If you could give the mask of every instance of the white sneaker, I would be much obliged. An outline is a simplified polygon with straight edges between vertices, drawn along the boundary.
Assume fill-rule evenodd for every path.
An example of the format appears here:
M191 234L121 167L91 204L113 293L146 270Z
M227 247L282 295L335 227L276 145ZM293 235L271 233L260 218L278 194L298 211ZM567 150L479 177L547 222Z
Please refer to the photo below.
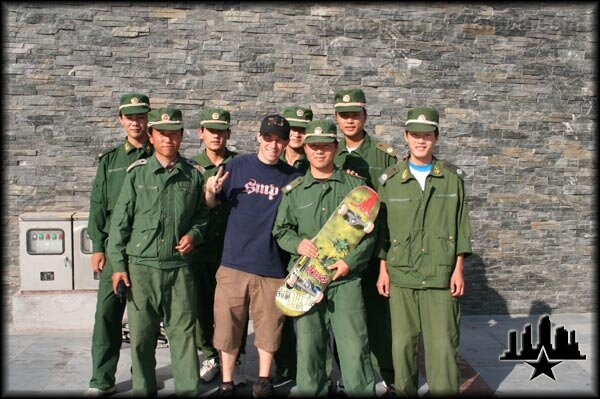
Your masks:
M85 397L100 397L109 395L115 392L116 391L116 387L114 386L112 387L104 390L97 388L90 388L82 395Z
M247 381L244 371L244 361L245 355L240 355L240 356L239 360L236 360L233 376L233 382L235 386L242 385L246 385Z
M220 365L216 357L211 359L207 359L203 361L202 366L199 373L200 379L204 382L209 382L214 379L216 375L220 372Z
M342 377L337 381L336 386L336 392L339 394L345 394L345 388Z

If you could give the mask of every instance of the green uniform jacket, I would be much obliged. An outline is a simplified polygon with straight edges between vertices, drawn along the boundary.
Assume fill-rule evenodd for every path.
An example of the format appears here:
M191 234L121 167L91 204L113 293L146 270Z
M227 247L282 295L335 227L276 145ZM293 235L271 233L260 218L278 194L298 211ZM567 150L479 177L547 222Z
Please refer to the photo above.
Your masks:
M302 173L306 173L310 167L310 165L305 154L302 154L298 160L296 160L292 166L299 170ZM285 153L286 149L285 148L280 157L282 161L287 163L287 161L285 157Z
M92 241L93 248L93 252L105 252L105 244L110 228L110 218L121 189L126 174L126 170L129 165L139 159L146 158L153 154L153 148L148 141L139 149L134 146L127 141L125 143L113 149L99 155L99 164L90 197L90 208L88 224L88 233Z
M181 255L175 248L182 236L188 234L193 238L194 246L201 244L204 240L209 211L203 200L203 178L198 164L180 156L174 166L173 170L169 173L161 165L154 155L146 160L138 160L139 166L131 165L124 181L122 190L114 210L107 251L109 260L113 266L113 272L127 272L127 255L131 264L139 264L145 266L166 269L188 266L191 262L190 254Z
M462 253L467 255L472 252L470 240L471 232L469 216L461 170L452 164L433 158L431 174L427 177L424 191L411 173L407 161L401 161L386 170L380 178L381 185L379 193L384 210L387 214L381 230L379 257L387 260L387 267L392 285L413 288L448 288L451 275L454 269L457 255Z
M291 190L286 189L278 210L273 230L273 235L276 239L280 247L292 255L288 268L289 270L299 258L297 251L298 244L304 239L311 239L316 235L343 199L352 189L365 183L363 179L348 175L337 167L333 175L324 183L315 180L309 171L304 177L298 178L291 183ZM359 277L361 273L367 266L375 244L375 235L371 234L365 236L356 248L348 253L343 259L348 265L351 271L349 275L331 284L340 283L349 279Z
M205 241L194 250L194 257L201 257L202 261L208 263L219 263L222 255L225 230L230 209L229 203L225 202L218 205L210 210L206 236ZM219 167L213 164L204 151L202 153L192 158L196 162L206 170L203 174L204 179L204 183L218 172ZM239 154L226 149L225 157L220 166L224 166L233 158Z
M395 149L385 143L372 139L365 131L365 136L363 141L359 147L350 153L347 149L345 140L341 140L339 144L339 148L335 158L335 164L344 170L350 169L356 172L362 177L366 178L366 184L377 190L378 182L378 178L385 169L393 165L397 162L396 155L397 153Z

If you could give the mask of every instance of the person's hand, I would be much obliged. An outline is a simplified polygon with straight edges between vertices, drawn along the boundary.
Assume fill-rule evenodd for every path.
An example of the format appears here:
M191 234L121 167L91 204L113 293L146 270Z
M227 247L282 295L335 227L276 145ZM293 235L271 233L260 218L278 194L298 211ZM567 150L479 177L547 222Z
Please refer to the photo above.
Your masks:
M450 285L451 295L454 297L460 297L464 295L465 285L465 284L462 273L453 273L450 280Z
M307 239L303 239L298 245L297 249L297 253L302 256L305 256L309 258L316 258L318 255L318 249L314 244L313 242Z
M187 235L182 236L178 244L175 248L180 254L186 254L192 251L194 247L194 242L192 237L186 234Z
M350 169L346 169L345 172L347 174L353 176L360 177L360 175L355 171Z
M350 272L350 267L344 261L340 259L333 264L327 267L328 270L336 270L336 274L332 277L332 281L335 281L349 274Z
M104 252L94 252L92 255L91 261L91 265L94 273L101 273L104 267L106 260Z
M380 268L378 279L376 285L379 294L387 298L391 297L390 296L390 278L383 260Z
M217 194L222 190L223 184L228 177L230 172L223 173L224 167L220 166L217 172L217 174L207 179L206 186L206 191L210 194Z
M120 280L124 280L123 281L126 287L130 287L131 285L128 277L128 273L124 272L114 272L112 276L112 285L113 291L115 295L119 296L118 289L117 287Z

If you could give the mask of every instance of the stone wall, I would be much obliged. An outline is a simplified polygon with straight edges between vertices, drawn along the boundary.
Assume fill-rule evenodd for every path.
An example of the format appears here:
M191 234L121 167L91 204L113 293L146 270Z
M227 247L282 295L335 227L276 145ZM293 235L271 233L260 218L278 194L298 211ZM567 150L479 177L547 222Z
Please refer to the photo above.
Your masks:
M3 3L3 176L3 301L6 307L19 286L18 215L27 211L56 210L86 210L99 152L119 144L124 137L117 120L117 101L124 92L136 91L149 93L153 106L174 106L183 109L186 131L182 153L190 157L199 151L199 113L204 106L219 106L230 110L234 121L232 147L243 153L253 151L260 117L293 104L310 105L317 118L332 117L334 92L339 88L363 87L368 103L367 131L404 152L402 133L407 110L417 105L438 107L442 124L438 155L464 168L472 219L474 255L466 261L467 293L462 301L464 313L586 312L596 309L593 259L597 225L593 180L596 174L596 8L594 3L515 3L511 5L436 3L415 4L330 2L324 4L305 2L227 2L144 4L120 2Z

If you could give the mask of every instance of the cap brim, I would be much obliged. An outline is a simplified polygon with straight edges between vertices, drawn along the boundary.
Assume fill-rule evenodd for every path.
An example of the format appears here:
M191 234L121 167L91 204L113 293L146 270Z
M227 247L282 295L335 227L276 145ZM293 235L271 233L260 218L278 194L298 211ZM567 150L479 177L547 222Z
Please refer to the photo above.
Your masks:
M219 130L226 130L230 128L229 124L217 123L204 123L206 124L202 124L202 127L210 129Z
M412 132L424 132L422 133L428 132L432 132L436 130L436 126L420 123L410 123L406 126L406 130Z
M290 121L288 120L290 127L293 127L306 128L308 122L300 122Z
M335 112L341 113L342 112L359 112L364 110L364 108L360 106L338 106L340 107L335 107Z
M171 131L181 130L183 128L182 124L164 123L160 124L156 124L148 127L158 130Z
M120 110L121 114L125 115L138 114L147 113L151 110L147 107L143 106L135 106L131 107L125 107Z
M315 136L311 136L306 138L305 137L304 144L326 143L336 142L338 140L336 139L337 138L324 136L324 137Z

